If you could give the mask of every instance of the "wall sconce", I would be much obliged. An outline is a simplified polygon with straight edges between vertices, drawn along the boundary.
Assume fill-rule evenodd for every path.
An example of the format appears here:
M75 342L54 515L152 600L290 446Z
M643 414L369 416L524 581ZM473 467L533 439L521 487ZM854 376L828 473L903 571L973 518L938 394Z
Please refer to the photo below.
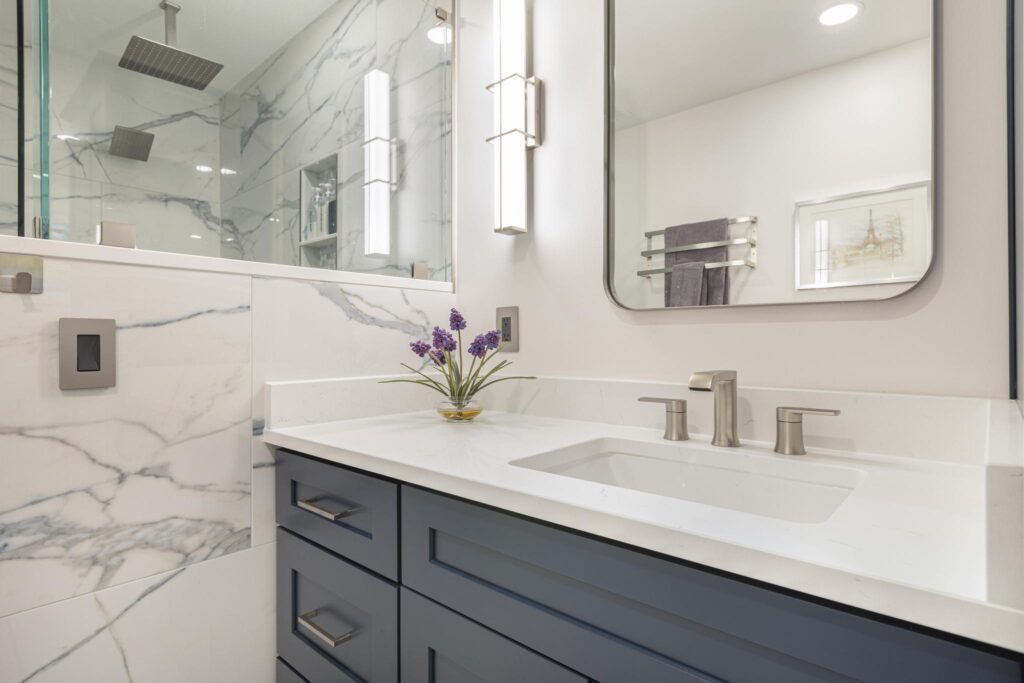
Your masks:
M496 96L494 110L494 134L486 140L494 145L495 201L494 231L503 234L515 235L527 232L529 172L527 157L528 151L540 145L540 108L541 82L533 77L527 77L527 39L526 0L494 0L494 61L495 81L486 87Z
M386 256L390 254L391 208L391 194L395 188L395 157L396 145L390 134L390 75L375 68L364 76L364 231L364 255Z

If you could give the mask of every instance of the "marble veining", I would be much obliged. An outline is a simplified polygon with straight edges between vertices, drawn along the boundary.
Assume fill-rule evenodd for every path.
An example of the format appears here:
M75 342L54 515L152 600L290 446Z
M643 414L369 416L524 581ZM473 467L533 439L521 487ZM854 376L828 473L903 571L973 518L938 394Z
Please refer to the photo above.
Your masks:
M253 652L274 652L273 612L274 543L208 562L192 565L0 619L0 683L58 683L69 681L171 683L212 680L272 683L274 658L253 656Z
M0 465L6 474L0 488L0 616L238 551L250 547L251 493L249 450L251 375L251 295L249 278L52 260L47 261L47 290L33 300L35 311L21 311L17 297L0 299L0 316L18 323L0 334L0 344L10 352L0 358L0 372L23 391L0 398ZM118 322L118 385L111 390L61 393L56 378L56 318L71 315L115 318Z
M376 287L255 278L253 282L253 368L252 419L250 427L253 499L253 545L271 542L274 534L273 453L261 440L265 420L263 388L265 382L282 379L357 376L390 373L399 368L399 363L411 359L407 345L411 338L426 338L434 324L443 324L455 302L454 294Z

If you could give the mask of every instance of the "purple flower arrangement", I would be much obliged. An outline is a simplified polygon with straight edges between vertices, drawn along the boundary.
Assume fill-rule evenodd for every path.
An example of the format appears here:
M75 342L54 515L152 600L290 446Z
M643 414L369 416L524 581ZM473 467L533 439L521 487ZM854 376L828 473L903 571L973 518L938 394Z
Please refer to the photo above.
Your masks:
M498 330L492 330L475 336L465 349L469 359L468 369L463 351L462 332L468 325L461 313L453 308L449 317L449 329L434 327L431 334L431 341L415 340L408 344L413 353L431 366L434 372L427 373L428 368L416 369L403 362L404 367L419 376L415 379L402 379L386 380L382 383L406 382L421 385L441 393L449 401L456 404L468 402L481 390L496 383L514 379L536 379L532 377L495 377L497 373L511 365L511 361L503 360L488 368L488 364L501 349L501 336Z

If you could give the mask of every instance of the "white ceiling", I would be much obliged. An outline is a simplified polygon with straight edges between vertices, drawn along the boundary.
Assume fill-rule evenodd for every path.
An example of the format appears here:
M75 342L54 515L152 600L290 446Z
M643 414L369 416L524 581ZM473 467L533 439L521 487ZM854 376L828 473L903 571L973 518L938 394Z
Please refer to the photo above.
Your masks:
M807 72L931 35L931 0L863 0L861 14L846 24L830 27L819 25L818 14L840 0L617 0L615 12L615 90L616 128L625 128Z
M210 85L210 92L223 92L228 90L339 0L172 0L182 8L177 17L178 48L223 64L224 68ZM164 38L164 12L159 7L159 0L62 0L50 3L50 43L60 52L73 52L89 60L96 58L117 63L132 34L163 42Z

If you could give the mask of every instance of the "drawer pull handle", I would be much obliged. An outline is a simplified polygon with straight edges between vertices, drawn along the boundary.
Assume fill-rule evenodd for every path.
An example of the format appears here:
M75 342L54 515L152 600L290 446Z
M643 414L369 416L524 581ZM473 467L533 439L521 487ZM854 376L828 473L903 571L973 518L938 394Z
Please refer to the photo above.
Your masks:
M312 621L313 618L319 615L320 610L316 609L299 616L297 620L299 625L323 642L333 648L352 639L357 631L353 630L337 636L333 635Z
M324 508L316 504L322 498L318 497L314 497L306 500L298 500L296 505L300 508L324 518L333 521L349 516L361 509L357 506L336 512Z

